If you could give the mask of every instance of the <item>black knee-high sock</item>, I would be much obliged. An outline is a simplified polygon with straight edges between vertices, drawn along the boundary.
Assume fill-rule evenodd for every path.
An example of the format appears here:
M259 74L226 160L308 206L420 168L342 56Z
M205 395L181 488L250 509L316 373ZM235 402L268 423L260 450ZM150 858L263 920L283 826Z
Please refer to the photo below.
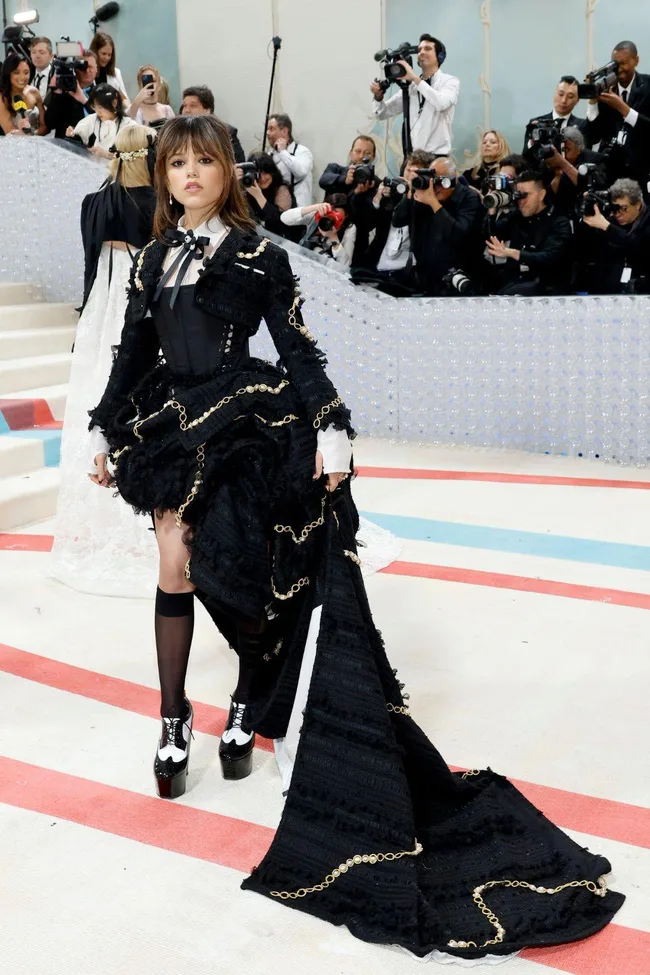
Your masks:
M161 715L167 717L184 717L184 694L185 680L194 626L194 592L178 593L168 593L158 588L156 593L155 616L155 630L158 666L161 691Z
M249 702L253 678L260 662L264 646L264 640L267 621L263 620L258 622L243 623L239 622L237 627L238 639L239 670L237 687L233 693L233 699L236 703L245 704Z

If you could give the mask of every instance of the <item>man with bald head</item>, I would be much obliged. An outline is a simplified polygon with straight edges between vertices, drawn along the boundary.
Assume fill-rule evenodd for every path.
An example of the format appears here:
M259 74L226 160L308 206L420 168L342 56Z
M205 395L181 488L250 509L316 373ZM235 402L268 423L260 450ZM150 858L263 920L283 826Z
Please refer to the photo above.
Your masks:
M459 182L455 166L451 158L443 157L435 160L426 172L431 175L422 177L425 186L411 190L408 196L396 209L393 219L393 226L409 226L411 230L411 249L414 259L414 270L418 286L423 294L440 296L451 293L443 278L451 269L461 269L471 277L475 272L479 255L483 209L479 194L464 183Z

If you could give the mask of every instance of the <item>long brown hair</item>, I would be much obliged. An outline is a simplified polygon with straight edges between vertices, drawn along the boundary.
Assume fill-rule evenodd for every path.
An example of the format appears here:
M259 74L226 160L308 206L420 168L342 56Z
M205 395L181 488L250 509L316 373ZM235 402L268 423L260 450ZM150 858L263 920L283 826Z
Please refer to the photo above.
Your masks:
M195 152L208 156L220 164L225 179L221 195L215 204L210 217L218 215L226 226L243 231L254 230L255 222L251 216L245 195L235 175L235 162L230 135L224 124L213 115L178 116L166 122L162 128L157 143L157 153L154 182L157 200L154 222L154 235L162 241L167 230L176 227L183 210L182 205L172 198L171 204L167 178L167 165L170 158L191 148Z
M110 45L112 49L111 57L104 69L107 76L114 76L116 65L116 53L114 41L110 35L104 32L97 32L92 38L89 49L97 58L98 52L102 47ZM97 59L98 69L100 64Z

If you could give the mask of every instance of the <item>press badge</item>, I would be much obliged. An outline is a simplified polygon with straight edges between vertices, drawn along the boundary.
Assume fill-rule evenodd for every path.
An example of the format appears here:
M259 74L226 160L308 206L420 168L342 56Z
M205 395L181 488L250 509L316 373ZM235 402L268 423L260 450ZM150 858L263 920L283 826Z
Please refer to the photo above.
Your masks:
M632 271L631 267L624 267L622 271L620 282L624 284L629 283L632 275Z

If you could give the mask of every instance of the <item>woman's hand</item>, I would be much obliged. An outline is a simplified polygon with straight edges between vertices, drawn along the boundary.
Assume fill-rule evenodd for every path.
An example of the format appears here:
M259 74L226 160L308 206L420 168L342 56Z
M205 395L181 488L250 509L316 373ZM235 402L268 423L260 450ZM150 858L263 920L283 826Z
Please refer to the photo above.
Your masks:
M315 214L319 214L322 216L330 212L331 208L330 204L326 203L321 203L319 204L313 204L302 208L301 213L302 217L311 216Z
M113 478L107 467L107 453L101 453L95 456L94 460L97 471L94 475L88 475L91 481L99 486L109 488L113 482Z
M327 483L326 487L329 492L335 491L339 486L348 476L347 472L334 472L327 475ZM316 450L315 471L313 477L314 480L318 480L323 474L323 456L320 450Z
M113 155L109 151L98 145L93 145L89 150L94 156L101 158L112 159Z
M247 192L255 199L262 208L264 207L267 202L257 180L250 186L246 187Z
M74 127L70 126L68 126L66 130L65 134L67 138L72 138L75 136L75 132Z

